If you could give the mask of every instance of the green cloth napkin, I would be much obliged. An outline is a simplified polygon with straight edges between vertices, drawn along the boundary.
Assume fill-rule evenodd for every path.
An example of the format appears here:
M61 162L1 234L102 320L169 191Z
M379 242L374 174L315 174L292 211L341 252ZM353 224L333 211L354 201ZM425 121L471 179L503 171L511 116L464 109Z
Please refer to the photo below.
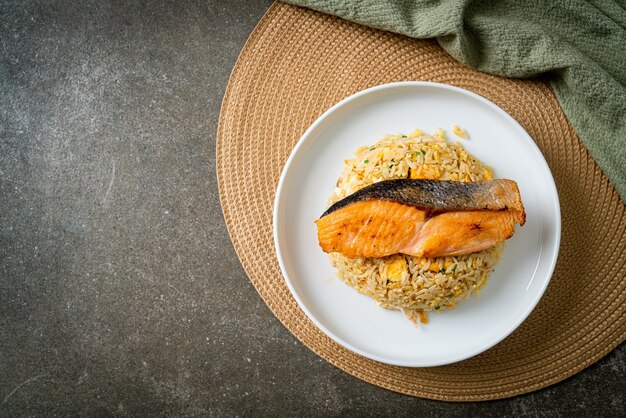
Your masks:
M527 77L546 74L568 119L592 155L626 202L626 3L619 4L612 1L554 0L529 0L475 1L469 0L425 1L393 0L385 1L363 0L288 0L287 2L338 16L357 23L418 38L436 38L439 44L451 55L468 66L487 73L510 77Z

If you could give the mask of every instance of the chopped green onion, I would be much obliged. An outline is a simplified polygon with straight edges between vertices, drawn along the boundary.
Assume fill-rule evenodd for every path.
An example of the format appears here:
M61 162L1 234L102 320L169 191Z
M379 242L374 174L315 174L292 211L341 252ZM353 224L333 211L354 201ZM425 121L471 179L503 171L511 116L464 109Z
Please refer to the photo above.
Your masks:
M434 308L435 310L439 310L440 308L440 306L435 306Z
M371 151L375 149L375 147L371 147L370 150Z
M407 136L406 135L402 135L402 138L407 138Z
M421 153L424 155L426 155L426 151L423 149L422 148Z
M367 159L365 160L364 161L365 164L369 163L369 160Z

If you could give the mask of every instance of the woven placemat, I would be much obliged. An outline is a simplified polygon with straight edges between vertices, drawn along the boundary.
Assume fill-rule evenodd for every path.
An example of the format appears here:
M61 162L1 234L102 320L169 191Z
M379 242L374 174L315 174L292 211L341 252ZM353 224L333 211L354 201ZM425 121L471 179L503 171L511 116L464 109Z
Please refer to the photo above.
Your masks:
M506 79L475 72L452 59L433 41L416 40L361 26L308 10L279 3L273 5L254 30L235 65L223 102L217 140L217 171L220 196L227 227L238 255L252 283L277 318L307 347L340 369L363 380L391 390L416 396L449 401L469 401L502 398L536 390L567 378L601 358L626 338L626 210L618 195L595 164L565 118L549 86L543 81ZM453 365L431 368L405 368L380 364L346 350L325 336L301 311L284 283L275 255L272 233L272 214L275 191L282 168L300 136L325 110L349 95L375 85L404 80L428 80L462 87L488 98L512 115L539 145L554 175L562 207L562 235L560 255L553 279L539 305L519 329L501 343L481 355Z

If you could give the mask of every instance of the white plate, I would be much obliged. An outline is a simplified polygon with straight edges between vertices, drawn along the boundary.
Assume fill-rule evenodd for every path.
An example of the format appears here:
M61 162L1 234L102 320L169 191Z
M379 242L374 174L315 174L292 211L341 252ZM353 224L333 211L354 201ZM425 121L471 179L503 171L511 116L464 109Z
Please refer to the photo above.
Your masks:
M423 82L403 82L378 86L355 94L329 109L306 131L288 159L278 185L274 210L274 239L280 267L289 288L303 311L322 331L339 344L370 359L389 364L416 367L443 365L463 360L487 350L502 340L520 325L537 304L547 286L555 266L559 248L561 223L558 196L552 175L539 149L520 125L500 108L482 97L462 89L442 84ZM328 258L318 245L315 222L326 208L326 203L344 167L344 159L352 158L357 147L374 143L386 134L405 133L417 128L431 133L441 126L449 133L451 124L458 124L468 131L470 140L460 140L466 149L495 170L496 177L513 179L518 183L528 220L507 243L503 256L480 295L459 304L455 310L430 313L430 323L417 328L399 312L379 308L372 299L360 294L337 278Z

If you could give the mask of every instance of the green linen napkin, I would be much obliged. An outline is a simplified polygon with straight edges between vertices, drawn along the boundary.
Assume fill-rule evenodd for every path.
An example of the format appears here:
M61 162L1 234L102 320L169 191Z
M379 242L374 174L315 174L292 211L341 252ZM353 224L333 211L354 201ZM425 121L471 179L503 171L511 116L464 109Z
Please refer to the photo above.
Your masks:
M483 1L461 0L437 1L383 0L288 0L287 2L338 16L357 23L418 38L436 38L439 44L452 56L469 66L483 72L510 77L527 77L546 74L568 119L592 155L626 201L626 14L625 1L621 4L608 0L521 0Z

